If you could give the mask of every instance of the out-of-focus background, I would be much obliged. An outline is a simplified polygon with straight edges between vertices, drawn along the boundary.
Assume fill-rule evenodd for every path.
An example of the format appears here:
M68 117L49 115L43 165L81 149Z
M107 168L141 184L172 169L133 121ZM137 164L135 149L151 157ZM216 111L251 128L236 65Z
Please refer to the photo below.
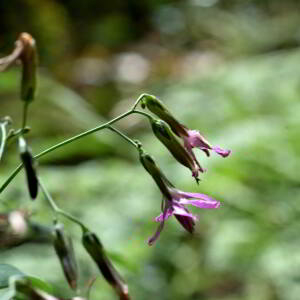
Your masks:
M300 3L295 0L244 0L128 1L17 0L0 2L0 52L2 57L10 53L20 32L30 32L37 41L40 63L38 96L30 108L29 123L32 129L28 137L34 153L124 112L143 91L158 96L184 124L201 132L212 144L231 149L233 154L225 159L212 153L209 159L199 150L196 155L207 170L199 186L193 181L188 170L177 164L165 149L154 137L147 121L138 115L118 122L118 128L141 141L175 185L181 190L206 193L222 201L221 209L208 211L192 209L200 218L193 236L184 231L175 219L168 220L160 239L150 248L146 242L158 225L152 220L160 211L161 194L139 163L136 150L111 132L101 132L51 153L40 160L38 171L58 204L82 220L99 235L114 263L126 279L133 299L254 300L298 300L300 293L300 208L299 204L300 182L299 176L300 130ZM28 244L0 253L0 263L8 263L31 275L44 279L56 287L56 295L67 297L74 295L65 282L62 270L50 244ZM33 220L50 227L53 215L42 195L33 203L29 198L22 171L0 197L1 213L20 208L31 211ZM16 128L20 126L22 106L19 97L20 68L16 66L0 75L0 116L11 115ZM80 231L76 225L65 223L74 240L76 253L80 268L82 288L99 272L80 244ZM1 185L18 162L17 146L13 143L7 147L1 166L0 179ZM117 299L100 274L91 291L90 299Z

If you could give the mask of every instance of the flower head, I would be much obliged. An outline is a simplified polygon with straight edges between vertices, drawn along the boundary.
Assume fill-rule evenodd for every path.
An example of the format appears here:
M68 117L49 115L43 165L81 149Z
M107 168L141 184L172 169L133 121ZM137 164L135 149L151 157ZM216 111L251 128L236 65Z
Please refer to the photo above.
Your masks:
M171 216L174 215L179 222L188 232L193 233L195 224L197 217L190 213L185 206L189 204L200 208L209 209L220 208L220 202L204 194L184 192L175 188L171 182L166 177L155 163L154 159L141 148L140 149L140 160L146 171L150 174L157 184L163 195L163 199L162 212L159 216L155 218L155 221L160 223L154 235L148 240L148 244L151 245L157 240L164 226L164 222Z
M154 235L148 239L148 244L151 245L157 240L164 226L164 222L170 217L174 215L179 222L188 232L193 233L196 219L198 217L189 212L185 205L191 205L195 206L199 208L208 209L214 209L220 207L220 202L204 194L184 192L174 188L169 187L170 194L172 195L172 199L170 200L164 197L162 201L164 202L164 206L163 210L161 214L155 218L155 221L160 223Z
M186 148L182 146L182 145L178 140L167 123L163 120L159 120L151 119L152 129L155 135L165 146L176 160L183 165L188 168L192 171L192 175L196 180L198 184L199 179L198 177L199 173L205 171L200 165L193 153Z
M218 146L211 146L207 140L201 135L199 131L195 130L186 129L186 131L187 135L181 135L182 138L184 142L184 146L189 153L194 156L192 149L196 147L200 149L205 152L208 157L210 155L209 150L213 150L214 151L218 154L225 158L226 157L231 153L231 150L227 150L223 149Z
M208 157L210 155L209 151L212 150L223 157L227 157L231 152L230 150L225 150L217 146L213 146L201 135L199 131L195 130L189 129L178 121L160 100L154 96L146 94L142 100L142 106L143 108L147 107L150 111L166 122L174 133L184 141L184 147L189 153L192 156L194 163L200 168L198 169L203 170L200 165L195 156L192 150L194 148L198 148L205 152Z

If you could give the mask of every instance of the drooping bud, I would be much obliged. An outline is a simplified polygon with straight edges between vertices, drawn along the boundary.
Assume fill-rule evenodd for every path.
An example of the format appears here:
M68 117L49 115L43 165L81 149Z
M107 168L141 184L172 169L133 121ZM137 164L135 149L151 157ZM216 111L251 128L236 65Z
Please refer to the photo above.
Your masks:
M20 156L24 166L26 174L28 187L29 192L32 199L34 199L37 197L38 189L38 182L37 175L34 163L34 159L32 155L31 151L27 144L26 140L21 136L20 138L19 136L19 148Z
M145 94L142 100L141 99L141 104L142 108L146 107L153 113L161 119L165 121L171 128L174 133L179 137L183 136L187 136L187 132L185 127L176 119L163 103L163 102L153 95Z
M165 146L170 152L177 161L183 165L191 170L193 175L198 183L198 172L204 172L204 171L196 160L191 155L180 143L174 135L171 130L167 123L162 120L155 120L151 120L152 129L155 135Z
M142 147L139 148L140 161L143 166L145 169L152 177L156 183L163 195L167 197L167 199L172 199L172 197L169 191L168 186L173 186L165 176L160 169L156 164L153 157L144 151Z
M22 277L12 278L14 289L14 295L12 299L17 300L59 300L59 299L38 288L37 288L33 285L31 279L25 276L20 276Z
M55 240L53 241L55 250L58 257L60 261L63 271L68 282L71 288L75 290L77 286L77 266L73 246L72 241L70 237L65 235L64 230L62 224L56 223L54 227L53 235Z
M119 295L121 300L129 300L130 298L128 292L128 287L121 276L114 267L108 258L105 253L105 249L96 235L97 234L87 231L83 233L82 239L82 243L84 247L91 257L94 260L103 276L106 280L114 289Z
M35 41L31 35L27 33L20 33L19 39L23 45L23 50L19 57L22 62L23 67L21 87L21 99L26 102L30 102L30 101L34 100L36 90L37 82L37 56L36 45Z

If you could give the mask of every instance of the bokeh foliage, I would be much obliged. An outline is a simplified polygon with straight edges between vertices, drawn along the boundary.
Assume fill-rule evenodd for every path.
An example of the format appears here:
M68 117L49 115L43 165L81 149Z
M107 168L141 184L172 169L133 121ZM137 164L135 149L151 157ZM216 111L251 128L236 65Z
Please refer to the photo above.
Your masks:
M19 31L29 31L35 36L40 46L40 60L41 64L39 96L30 111L31 142L34 153L86 128L92 127L123 110L144 90L159 96L182 121L191 128L197 128L213 143L232 149L232 154L227 160L213 155L208 160L198 151L198 158L208 170L198 188L187 170L178 165L153 136L146 120L137 117L120 122L120 128L142 141L146 149L157 158L158 162L177 187L183 190L206 193L222 201L221 209L214 211L193 211L200 216L195 235L191 236L182 230L176 220L169 220L161 237L155 246L149 248L145 242L157 226L151 219L159 213L161 197L157 188L139 164L135 150L110 132L103 132L59 150L41 160L39 172L58 204L79 217L98 233L120 271L127 279L133 299L198 299L295 300L299 294L299 246L299 151L300 108L299 31L298 1L147 1L142 5L140 1L112 1L100 7L98 1L17 1L11 6L5 6L1 1L1 52L8 53ZM0 263L10 263L29 275L38 276L54 285L58 295L71 296L53 249L48 245L25 245L0 254ZM1 196L1 211L24 207L34 212L33 219L44 224L52 224L52 214L42 196L34 204L29 201L22 172ZM11 115L16 123L20 122L21 107L18 101L19 75L17 67L0 75L0 115ZM133 81L120 76L120 69L125 55L133 53L143 59L150 71L144 79ZM82 285L98 272L80 245L80 230L67 222L66 227L72 234L81 271ZM1 164L0 179L2 183L9 172L17 163L16 145L11 144ZM99 276L91 293L91 299L114 298L113 292ZM94 63L100 68L98 73L90 66Z

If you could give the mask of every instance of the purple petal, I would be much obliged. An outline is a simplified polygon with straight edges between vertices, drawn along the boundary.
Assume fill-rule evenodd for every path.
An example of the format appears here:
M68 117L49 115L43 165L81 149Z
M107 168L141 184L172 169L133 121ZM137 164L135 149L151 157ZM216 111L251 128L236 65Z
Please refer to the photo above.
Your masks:
M198 220L196 219L198 218L191 213L189 213L189 211L185 208L179 204L174 204L173 207L173 213L174 215L178 215L190 218L191 219L194 221Z
M160 223L154 235L148 239L148 245L150 246L154 244L154 243L158 238L159 237L162 230L164 226L164 221Z
M176 192L171 195L175 194L174 195L174 198L178 200L182 198L189 199L193 198L198 199L200 199L206 201L216 202L217 200L205 194L199 193L184 192L179 190L176 190Z
M157 222L163 222L163 221L168 219L169 217L173 215L173 210L172 208L168 208L166 212L167 213L162 213L154 219Z
M188 232L193 233L194 229L195 222L194 221L194 220L188 217L180 215L175 215L176 218L179 222Z
M211 149L211 147L210 145L200 133L199 131L195 130L188 130L188 134L189 134L188 138L185 138L185 139L187 142L192 148L195 147L210 149Z
M220 206L220 202L215 200L215 201L196 200L193 200L181 199L180 202L182 204L189 204L198 207L198 208L211 209L219 208Z
M230 155L231 151L232 150L227 150L223 149L218 146L216 146L211 149L213 150L218 154L225 158L226 157Z

